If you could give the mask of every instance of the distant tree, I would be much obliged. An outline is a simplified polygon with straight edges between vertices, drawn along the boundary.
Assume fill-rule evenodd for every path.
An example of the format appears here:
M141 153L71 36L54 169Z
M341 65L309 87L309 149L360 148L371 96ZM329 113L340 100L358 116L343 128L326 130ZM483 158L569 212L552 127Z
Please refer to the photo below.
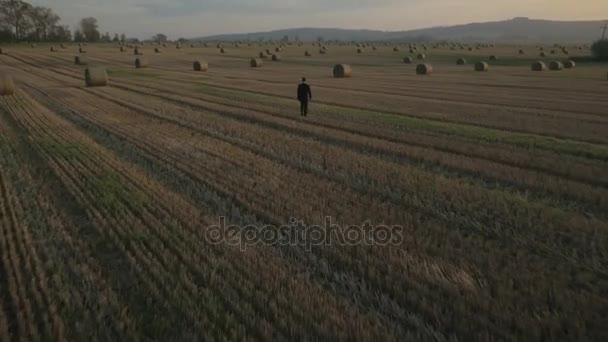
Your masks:
M592 54L595 59L602 61L608 61L608 39L600 39L592 44L591 49Z
M318 37L317 38L317 42L321 43L324 42L324 37L320 36Z
M48 40L48 36L52 33L55 28L60 20L60 17L56 14L49 8L43 7L29 7L28 14L35 30L35 35L38 40Z
M168 38L165 34L159 33L152 37L152 40L159 43L163 43L167 41L168 39Z
M72 35L70 30L68 26L55 26L49 34L48 39L48 40L55 41L63 42L72 40Z
M85 41L85 37L81 31L80 30L76 30L74 33L74 39L73 37L74 42L81 42Z
M111 37L109 32L106 32L101 38L102 41L105 42L109 42L111 41Z
M92 17L87 17L80 20L80 29L86 41L95 42L100 40L101 35L98 29L98 23L96 18Z
M179 38L178 41L179 43L184 44L189 42L189 40L185 38L181 37L183 38Z
M10 26L13 31L14 35L17 40L21 39L27 32L31 26L31 22L28 14L32 6L28 3L21 0L0 0L0 17Z
M124 33L120 35L120 41L124 43L126 40L126 36Z
M288 35L284 35L284 36L281 40L281 42L285 43L289 42L289 37Z
M119 42L120 40L119 35L117 34L115 34L113 39L111 40L114 42Z

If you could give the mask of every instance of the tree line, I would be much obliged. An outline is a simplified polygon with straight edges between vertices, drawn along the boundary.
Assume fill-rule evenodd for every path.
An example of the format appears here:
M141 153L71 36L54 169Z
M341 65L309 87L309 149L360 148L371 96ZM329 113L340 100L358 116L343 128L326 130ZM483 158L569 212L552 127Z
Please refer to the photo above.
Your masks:
M109 32L102 34L99 30L97 19L93 17L82 18L76 30L72 33L68 25L61 25L61 17L49 8L41 6L35 6L22 0L0 0L0 42L18 42L22 41L35 42L53 41L60 42L68 41L83 42L110 42L127 41L125 34L111 36Z

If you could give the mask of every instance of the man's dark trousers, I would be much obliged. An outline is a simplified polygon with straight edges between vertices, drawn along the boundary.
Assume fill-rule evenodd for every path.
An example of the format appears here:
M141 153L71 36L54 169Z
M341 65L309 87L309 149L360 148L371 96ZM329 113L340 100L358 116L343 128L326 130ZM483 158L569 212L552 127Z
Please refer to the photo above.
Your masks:
M300 106L301 116L306 116L308 111L308 105L309 101L307 100L300 100Z

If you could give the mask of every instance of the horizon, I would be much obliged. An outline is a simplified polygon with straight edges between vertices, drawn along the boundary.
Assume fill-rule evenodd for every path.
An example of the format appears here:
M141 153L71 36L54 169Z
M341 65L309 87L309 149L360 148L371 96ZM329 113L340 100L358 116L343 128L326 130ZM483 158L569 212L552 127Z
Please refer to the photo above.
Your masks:
M82 0L75 4L73 0L30 0L33 5L51 7L62 19L62 23L73 29L81 18L91 16L98 18L101 32L124 33L131 38L148 39L154 34L163 33L172 39L205 37L219 35L264 32L297 28L314 28L385 31L390 32L508 20L519 17L541 20L560 21L583 21L606 20L608 16L608 5L598 0L587 0L584 8L577 8L576 15L572 13L571 2L563 0L556 1L536 0L516 0L507 4L496 3L490 8L484 7L483 16L477 8L482 5L479 0L466 0L457 4L444 0L419 1L411 0L405 3L395 0L358 0L354 4L350 1L342 0L329 4L319 0L308 1L306 7L293 0L284 2L274 1L208 0L198 4L196 0L177 0L168 5L160 0L107 0L100 4L97 0ZM433 16L423 16L418 13L433 13ZM148 20L155 20L151 25Z

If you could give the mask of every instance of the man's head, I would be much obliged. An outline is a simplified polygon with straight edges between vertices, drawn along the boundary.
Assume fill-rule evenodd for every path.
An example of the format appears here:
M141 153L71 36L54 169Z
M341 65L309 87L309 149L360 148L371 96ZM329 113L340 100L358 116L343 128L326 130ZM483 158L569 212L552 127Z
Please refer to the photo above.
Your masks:
M304 76L302 79L302 83L306 83L306 79Z

